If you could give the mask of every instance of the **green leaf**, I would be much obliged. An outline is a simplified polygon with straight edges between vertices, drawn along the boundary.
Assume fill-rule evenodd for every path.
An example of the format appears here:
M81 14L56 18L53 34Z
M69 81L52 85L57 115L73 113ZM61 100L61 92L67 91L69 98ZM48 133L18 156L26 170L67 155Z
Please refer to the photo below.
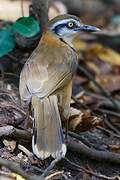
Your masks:
M9 26L6 27L2 29L0 29L0 57L4 56L5 55L14 49L15 45L15 40L13 35L12 28Z
M112 17L111 21L111 25L118 26L120 25L120 15L116 15Z
M35 36L36 34L40 32L40 28L38 22L32 17L22 17L20 18L14 23L13 27L14 31L25 37L29 37L27 38Z

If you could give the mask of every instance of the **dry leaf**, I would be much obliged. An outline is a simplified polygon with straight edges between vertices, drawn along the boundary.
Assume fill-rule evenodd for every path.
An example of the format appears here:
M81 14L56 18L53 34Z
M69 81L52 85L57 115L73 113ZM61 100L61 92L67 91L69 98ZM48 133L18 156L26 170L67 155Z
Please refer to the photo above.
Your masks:
M90 111L88 110L86 110L83 112L80 111L80 114L76 116L71 116L70 118L69 125L69 129L75 131L73 130L82 131L86 131L92 128L100 123L100 119L98 117L94 116L92 116Z
M24 162L28 162L28 158L25 154L24 156L22 152L20 152L17 156L18 158Z
M95 43L91 45L87 51L87 53L89 53L94 54L92 55L100 58L100 59L111 64L112 65L116 66L120 66L120 54L110 48L109 48L97 43Z
M0 171L0 180L26 180L19 175L14 173L8 172Z
M76 75L75 74L73 78L74 84L80 85L85 83L89 81L84 77Z
M97 82L103 86L101 87L105 87L103 88L110 92L112 92L120 90L120 76L118 75L112 75L108 74L110 75L105 75L97 76L96 79ZM94 90L97 91L98 91L98 89L94 87ZM93 84L91 83L92 88L93 86Z
M70 117L69 128L73 130L75 130L78 125L81 124L82 120L83 113L81 111L71 107L70 110Z
M11 173L13 176L13 178L14 176L16 180L25 180L23 177L17 174L13 173Z
M101 72L101 70L99 66L93 62L90 61L88 62L87 63L88 66L92 71L93 72L96 74L100 74Z
M116 145L118 144L114 145L108 145L112 152L119 153L120 153L120 144Z
M72 118L76 116L81 116L81 114L83 114L81 111L75 108L71 107L70 110L70 118Z
M83 174L83 180L91 180L91 175L85 172Z
M9 141L5 139L4 138L3 143L8 150L12 152L15 150L16 146L16 141L11 140L13 141Z

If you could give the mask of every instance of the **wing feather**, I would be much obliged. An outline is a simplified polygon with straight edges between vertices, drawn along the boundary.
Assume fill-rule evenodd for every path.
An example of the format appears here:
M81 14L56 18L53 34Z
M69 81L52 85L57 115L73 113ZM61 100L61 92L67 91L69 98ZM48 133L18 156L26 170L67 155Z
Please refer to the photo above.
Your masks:
M76 55L71 48L65 48L65 50L63 52L59 47L58 52L51 54L50 53L50 58L52 57L53 62L49 57L49 52L42 50L36 52L36 55L34 51L33 54L30 59L26 62L20 76L20 93L22 101L30 101L30 98L34 95L38 96L41 98L47 97L48 96L59 88L65 85L69 79L71 79L72 74L73 74L72 70L74 65L74 58L76 61ZM58 59L58 57L59 53L60 55ZM72 60L71 58L72 56Z

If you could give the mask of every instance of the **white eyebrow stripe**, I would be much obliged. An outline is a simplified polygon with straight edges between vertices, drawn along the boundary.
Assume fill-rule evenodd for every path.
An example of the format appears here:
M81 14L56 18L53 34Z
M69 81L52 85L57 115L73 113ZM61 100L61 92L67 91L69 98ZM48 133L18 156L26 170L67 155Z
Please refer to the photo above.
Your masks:
M51 29L53 29L57 26L61 24L65 24L70 21L74 22L78 25L80 25L79 21L76 20L71 18L72 19L66 19L60 20L55 23L51 26Z

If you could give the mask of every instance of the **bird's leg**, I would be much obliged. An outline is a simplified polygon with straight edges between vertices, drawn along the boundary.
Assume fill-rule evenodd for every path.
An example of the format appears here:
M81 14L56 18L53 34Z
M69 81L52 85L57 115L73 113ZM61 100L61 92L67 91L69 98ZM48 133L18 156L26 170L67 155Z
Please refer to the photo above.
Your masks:
M61 90L60 95L62 95L61 111L62 115L61 113L62 116L65 120L65 127L66 131L65 136L66 142L67 140L68 133L69 123L70 109L71 94L72 92L72 81L71 81Z
M67 143L68 136L69 124L68 125L69 122L67 117L65 124L65 131L66 129L65 134L65 139Z
M24 127L25 125L26 129L29 121L29 114L30 116L29 110L29 106L26 110L26 117Z
M42 173L41 178L43 178L44 179L49 173L51 169L53 169L57 162L58 163L61 159L62 158L58 159L54 159L50 164L45 170L43 174Z
M4 83L5 77L4 70L1 70L1 88L4 89Z
M28 125L30 121L30 116L29 118L30 114L30 108L29 104L26 108L25 106L26 117L24 121L24 126L23 124L24 128L24 129L28 129Z

